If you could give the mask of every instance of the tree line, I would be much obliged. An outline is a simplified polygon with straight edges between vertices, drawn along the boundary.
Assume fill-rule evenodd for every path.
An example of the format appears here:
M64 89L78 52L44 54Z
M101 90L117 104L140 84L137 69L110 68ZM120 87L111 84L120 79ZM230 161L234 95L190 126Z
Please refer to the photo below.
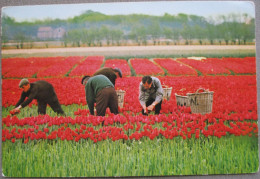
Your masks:
M54 27L63 27L66 31L65 35L59 39L44 39L50 41L61 41L65 47L70 46L94 46L129 45L129 43L140 45L158 45L162 44L171 45L177 45L183 43L187 45L198 44L223 44L227 45L232 44L236 45L247 44L249 42L254 43L255 37L255 19L245 14L235 14L221 15L214 18L206 18L194 15L179 14L175 16L169 14L165 14L162 16L154 16L137 14L127 15L105 15L101 13L91 11L87 11L79 16L65 20L54 19L54 20L48 19L44 21L24 22L19 23L9 17L4 15L2 18L2 40L3 44L11 41L18 43L17 48L24 48L24 43L30 44L29 48L33 48L33 42L43 40L37 38L36 34L39 27L47 26Z

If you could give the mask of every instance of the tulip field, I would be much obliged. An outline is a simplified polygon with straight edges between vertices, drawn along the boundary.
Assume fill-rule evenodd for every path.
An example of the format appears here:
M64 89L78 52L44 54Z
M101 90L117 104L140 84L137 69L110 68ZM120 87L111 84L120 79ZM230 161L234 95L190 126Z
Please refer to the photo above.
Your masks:
M232 57L196 59L180 58L152 58L108 59L104 56L74 56L60 57L46 57L8 58L2 59L2 171L4 176L11 177L103 177L126 176L165 176L188 175L237 174L253 173L257 172L259 167L258 146L257 84L256 79L256 57L250 57L236 58ZM118 115L111 114L108 108L105 117L94 116L90 115L86 102L85 90L81 83L82 75L92 75L95 71L104 66L113 68L117 67L122 70L123 77L116 80L115 88L125 91L124 104ZM62 116L55 113L47 106L47 115L37 115L37 102L33 101L30 105L22 109L20 113L15 115L10 115L9 111L13 109L20 97L22 91L18 87L20 80L26 77L31 82L39 80L46 80L53 85L66 116ZM161 114L155 116L152 111L147 117L141 114L142 109L138 100L139 85L143 75L150 75L158 77L164 86L172 87L172 94L170 100L163 100ZM212 112L204 115L191 113L191 107L177 106L175 94L182 95L189 93L195 93L199 87L214 92Z

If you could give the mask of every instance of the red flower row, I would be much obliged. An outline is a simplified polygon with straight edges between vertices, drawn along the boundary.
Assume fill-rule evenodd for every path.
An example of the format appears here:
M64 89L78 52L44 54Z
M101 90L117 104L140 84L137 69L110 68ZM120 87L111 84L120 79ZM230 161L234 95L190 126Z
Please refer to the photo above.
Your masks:
M105 67L107 67L116 68L116 67L121 69L123 76L131 76L131 71L129 66L126 60L122 59L109 59L105 61Z
M64 60L63 60L58 63L56 63L48 68L39 72L37 75L37 77L64 77L69 71L71 69L82 60L84 59L84 57L78 56L71 56L69 57L68 57Z
M188 65L194 68L195 69L199 70L203 75L222 74L230 74L230 71L224 67L218 64L217 62L219 59L210 60L206 59L199 60L191 59L181 58L183 59L177 59L177 61Z
M64 57L31 57L29 58L18 58L2 59L3 62L2 71L3 69L2 73L3 77L9 78L16 77L31 77L36 74L40 71L45 69L46 68L57 63L58 63L64 59Z
M165 68L170 75L195 75L197 74L196 70L200 71L203 75L222 74L231 74L230 70L239 74L245 73L254 74L256 73L256 64L255 57L248 57L244 58L211 58L199 60L182 58L175 60L167 58L155 59L154 60L158 65L157 65L148 59L130 59L130 62L137 75L150 75L165 74L161 67ZM65 57L41 57L19 58L2 59L2 74L4 78L21 77L32 77L37 75L37 77L46 77L53 76L51 77L64 76L72 70L69 76L75 76L92 75L96 70L100 68L103 62L104 58L103 56L89 56L84 60L80 62L84 57L76 56L78 57L69 57L65 59ZM105 66L112 67L117 67L121 69L124 76L130 76L131 74L130 68L126 60L118 59L110 59L105 62ZM75 69L75 65L78 65Z
M194 115L186 116L181 107L179 113L168 115L158 115L160 116L152 115L148 117L140 115L138 116L133 116L126 114L126 116L116 115L111 114L107 117L83 116L76 117L75 119L68 117L56 117L42 116L25 118L20 120L16 117L11 117L9 116L3 119L2 141L10 140L14 143L16 139L24 139L24 143L26 143L30 140L37 140L41 139L50 140L58 139L65 140L75 140L76 142L82 139L90 139L96 142L108 139L112 139L114 141L122 139L127 140L139 140L144 137L147 137L152 140L157 137L164 137L167 139L172 139L175 137L179 136L184 139L193 137L198 138L202 135L206 137L213 136L220 138L227 135L233 135L237 136L246 135L250 136L258 134L258 125L254 122L249 122L231 121L223 119L216 120L215 118L212 119L209 114L205 116L199 115ZM18 128L15 127L9 130L10 126L18 126ZM24 126L26 128L19 128ZM103 123L102 128L100 125Z
M226 68L231 70L236 73L241 74L243 73L254 74L256 73L256 58L254 57L248 57L244 58L222 58L224 59L218 61L221 61L221 65L222 65Z
M197 75L197 74L196 70L190 67L183 63L181 63L173 59L169 58L158 58L153 60L160 65L162 67L166 69L168 74L171 75Z
M137 75L163 75L164 73L164 72L161 67L160 67L156 65L151 61L148 59L141 59L135 58L137 59L130 59L130 62Z
M177 59L178 62L181 62L186 64L200 71L203 75L222 74L231 74L230 70L235 73L240 74L246 73L249 74L255 74L256 72L256 61L255 57L236 58L230 57L229 58L223 57L222 59L216 58L209 58L200 60L190 59L182 58L184 59Z
M92 75L94 74L96 70L98 70L101 66L103 62L104 58L104 56L88 56L85 60L80 63L77 67L73 69L69 75L70 76L77 76Z

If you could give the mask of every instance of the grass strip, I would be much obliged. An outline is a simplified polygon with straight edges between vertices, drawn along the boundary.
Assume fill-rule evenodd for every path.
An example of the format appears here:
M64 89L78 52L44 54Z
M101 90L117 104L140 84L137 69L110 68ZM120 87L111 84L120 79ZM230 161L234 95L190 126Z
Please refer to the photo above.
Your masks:
M202 137L198 140L194 138L184 140L180 137L174 138L173 140L163 139L152 140L145 138L139 141L134 140L126 145L123 141L118 141L114 142L107 140L98 143L94 143L89 140L82 140L78 143L73 141L31 141L27 144L23 144L20 140L14 144L9 141L3 143L2 148L2 159L3 175L10 177L98 177L121 176L152 176L193 175L222 174L231 174L252 173L257 172L259 163L258 160L258 146L256 137L240 136L241 137L229 136L224 138L209 137L209 138Z

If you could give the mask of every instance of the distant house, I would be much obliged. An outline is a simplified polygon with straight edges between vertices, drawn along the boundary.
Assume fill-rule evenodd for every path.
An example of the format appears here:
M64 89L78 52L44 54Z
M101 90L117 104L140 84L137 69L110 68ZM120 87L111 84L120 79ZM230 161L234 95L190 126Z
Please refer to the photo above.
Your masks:
M50 27L41 27L38 29L37 36L39 39L48 39L52 38L53 33L53 29Z
M53 32L53 38L58 39L62 38L64 36L65 32L66 32L64 28L59 27L59 28L54 29Z
M41 27L38 29L37 36L38 38L43 40L48 39L58 39L63 37L65 33L66 32L64 28L59 27L59 28L54 29L51 27Z

